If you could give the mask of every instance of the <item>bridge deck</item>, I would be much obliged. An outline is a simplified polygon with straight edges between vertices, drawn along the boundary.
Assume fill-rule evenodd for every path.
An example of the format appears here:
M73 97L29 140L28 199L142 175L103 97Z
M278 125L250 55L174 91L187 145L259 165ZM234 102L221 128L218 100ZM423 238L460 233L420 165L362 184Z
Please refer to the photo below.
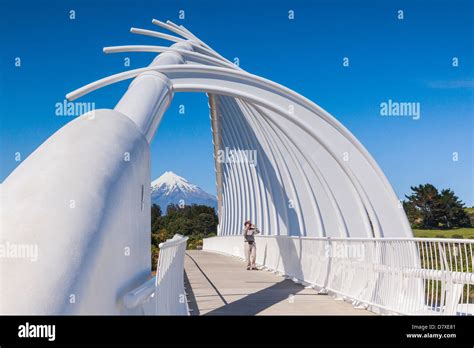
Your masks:
M305 289L303 286L267 271L246 271L244 263L236 258L216 253L201 251L186 251L185 266L186 284L191 315L330 315L368 315L373 314L365 310L354 309L351 304L336 300L329 296L319 295L312 289Z

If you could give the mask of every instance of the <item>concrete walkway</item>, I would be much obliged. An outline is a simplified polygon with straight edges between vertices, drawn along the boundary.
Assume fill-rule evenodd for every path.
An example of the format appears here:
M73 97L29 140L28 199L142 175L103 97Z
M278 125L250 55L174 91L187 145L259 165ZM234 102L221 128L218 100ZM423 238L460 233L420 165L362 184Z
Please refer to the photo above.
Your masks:
M306 289L301 285L265 270L247 271L243 262L236 258L216 253L201 251L186 251L185 264L185 284L188 294L189 306L192 310L191 315L369 315L374 313L363 310L354 309L351 304L325 295L318 295L314 289Z

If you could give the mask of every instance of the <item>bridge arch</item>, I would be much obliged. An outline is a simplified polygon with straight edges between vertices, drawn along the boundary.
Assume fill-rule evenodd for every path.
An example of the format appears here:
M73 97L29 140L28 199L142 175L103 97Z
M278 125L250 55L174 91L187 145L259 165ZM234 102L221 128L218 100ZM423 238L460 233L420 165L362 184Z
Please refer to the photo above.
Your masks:
M178 42L170 48L151 46L107 48L106 52L132 51L163 52L147 67L109 76L66 95L71 100L112 83L135 78L114 110L100 110L80 116L55 133L22 163L2 184L2 237L11 241L36 243L43 255L34 265L11 259L2 272L6 283L0 289L0 312L14 314L100 313L104 314L125 313L120 300L126 292L144 282L150 271L150 212L142 209L150 201L140 193L150 183L149 162L149 144L175 92L203 92L208 94L213 134L220 224L218 234L224 238L239 234L244 220L253 219L267 236L294 236L279 245L269 241L267 245L287 248L289 259L294 254L303 259L303 239L307 237L412 237L406 217L389 182L370 154L344 126L320 107L292 90L234 66L187 30L170 23L153 22L182 35L184 39L149 31L133 29L134 33L151 35ZM257 161L218 161L218 150L255 151ZM32 172L38 173L36 190L31 190L30 176ZM79 304L72 306L67 302L71 294L77 295ZM123 248L131 248L131 259L124 258ZM131 162L124 162L123 153L131 153ZM416 253L410 247L411 258L416 264ZM299 241L298 248L287 241ZM325 267L311 264L310 268ZM74 210L69 204L75 201Z
M412 233L403 210L386 177L368 152L348 130L326 111L300 95L276 83L240 70L224 67L191 64L155 66L133 70L110 76L87 85L69 94L71 100L112 83L135 77L148 72L159 72L168 78L173 92L205 92L220 100L226 95L241 103L232 110L228 109L220 116L247 120L253 117L263 118L273 126L266 125L266 132L278 129L271 141L282 143L282 136L288 139L287 145L292 144L299 152L302 157L299 165L293 166L291 177L297 177L304 185L297 189L289 180L279 183L283 190L297 197L305 197L303 201L290 209L295 209L298 222L283 221L287 228L282 234L345 237L410 237ZM310 167L315 184L310 186L310 192L322 192L329 202L322 202L322 216L319 209L314 210L317 199L313 194L305 198L308 185L308 169L304 167ZM263 216L256 216L248 202L239 194L233 191L233 195L238 202L230 206L244 204L242 220L247 216L257 221L264 221ZM224 234L233 234L240 230L236 221L220 230ZM242 190L249 186L248 182L236 174L240 168L235 168L235 179L239 181L236 185ZM316 214L318 222L310 222L306 228L301 215L309 216ZM285 207L293 200L287 196L286 202L272 203L278 204L280 212L289 210ZM264 226L270 234L280 234L278 225ZM285 160L281 159L272 165L281 168L286 166ZM302 213L303 206L310 206L314 212L306 214ZM315 151L310 158L304 154L312 146ZM259 179L251 177L253 183L262 181L263 175ZM328 231L323 229L323 223L333 228ZM266 214L271 214L272 209L268 209ZM234 210L225 212L234 215ZM288 152L282 158L291 156ZM227 220L224 214L220 219ZM344 156L350 157L345 162ZM317 196L322 201L322 194Z

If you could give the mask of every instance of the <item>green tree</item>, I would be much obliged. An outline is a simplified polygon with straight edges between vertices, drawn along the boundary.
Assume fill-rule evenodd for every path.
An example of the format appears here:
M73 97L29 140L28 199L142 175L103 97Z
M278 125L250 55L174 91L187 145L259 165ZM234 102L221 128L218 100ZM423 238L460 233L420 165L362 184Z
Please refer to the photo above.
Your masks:
M158 231L163 227L163 223L162 212L161 208L159 205L153 204L151 208L151 227L152 233L156 233Z
M406 196L410 214L413 214L415 209L419 212L422 218L421 228L434 228L438 227L438 219L439 211L438 213L439 194L438 190L431 184L424 184L426 185L412 186L411 189L414 193Z
M188 248L192 249L201 247L203 238L205 238L216 235L218 222L218 218L214 208L202 205L187 205L183 207L174 204L170 204L166 209L166 215L162 215L161 210L156 207L152 206L151 222L152 228L151 243L156 247L167 239L172 238L174 234L182 234L189 237L188 244Z
M464 203L455 195L453 191L449 189L446 189L441 191L438 204L439 220L442 225L446 228L461 227L470 227L471 225L469 217L466 213Z
M411 187L413 193L406 196L407 200L403 202L403 206L412 227L425 229L438 228L447 228L470 227L471 225L469 217L465 210L464 203L455 195L453 191L449 189L445 189L440 192L431 184L427 184Z
M156 220L158 218L162 216L162 211L160 206L155 204L154 203L151 207L151 221L153 224Z
M403 207L412 228L418 228L422 227L423 222L423 218L422 214L420 210L416 208L416 206L410 202L404 201L403 202Z
M158 244L166 241L166 240L172 238L173 234L170 233L167 229L163 228L161 229L160 229L157 235L158 237L158 243L157 245L160 245Z
M151 236L151 244L157 246L161 243L160 239L160 235L157 233L152 233Z
M215 214L205 213L200 213L197 218L197 222L198 230L205 234L208 234L216 231L217 226L217 222L215 216Z
M195 225L193 220L185 217L183 216L178 216L173 220L168 223L167 227L172 235L177 234L181 234L187 236L191 235L196 229L195 230Z

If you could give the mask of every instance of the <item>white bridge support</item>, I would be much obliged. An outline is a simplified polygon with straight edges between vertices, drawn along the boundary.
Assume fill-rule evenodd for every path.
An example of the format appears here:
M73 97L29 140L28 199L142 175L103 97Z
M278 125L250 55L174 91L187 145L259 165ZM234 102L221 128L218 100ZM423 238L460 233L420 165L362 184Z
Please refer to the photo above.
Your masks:
M173 92L168 77L155 71L139 74L113 110L94 110L75 119L55 133L12 172L2 184L1 208L1 243L12 248L37 248L37 261L14 257L0 258L0 314L121 314L130 313L130 309L124 306L123 296L147 280L151 272L150 229L150 143L165 111L172 100ZM179 53L170 51L158 56L149 67L164 65L185 63ZM157 306L156 313L176 314L183 313L176 304L174 313ZM191 45L181 42L174 45L180 51L192 50Z
M97 89L119 81L134 79L114 110L99 110L80 116L55 133L21 164L3 183L1 222L2 242L37 245L39 250L38 260L34 262L22 259L0 259L0 312L6 314L124 314L151 294L153 281L146 282L150 271L150 200L149 145L174 94L178 92L203 92L208 93L216 164L216 179L219 207L218 237L205 242L206 248L236 255L241 251L229 250L229 240L237 247L243 220L252 219L267 236L264 255L259 244L259 257L270 255L275 260L292 259L284 267L286 273L304 279L309 274L323 274L327 266L317 248L304 238L380 239L413 237L407 218L389 182L370 154L346 128L322 108L286 87L244 71L228 61L182 26L153 20L154 24L172 32L177 36L132 27L133 33L176 42L173 46L121 46L104 48L105 53L132 52L161 52L150 66L105 77L68 94L67 98L72 101ZM422 260L415 244L407 244L397 249L397 262L407 269L420 269ZM387 306L385 291L390 285L383 276L376 275L369 290L360 289L360 283L353 289L383 300L379 307ZM422 280L415 280L400 289L401 298L420 302L424 289ZM395 254L385 249L369 262L377 263ZM289 266L303 261L305 266L298 270ZM284 248L280 241L293 241ZM172 272L183 272L178 266ZM154 314L162 312L155 307Z
M0 259L0 313L5 314L116 314L122 311L119 300L125 293L145 280L150 273L150 197L148 193L150 180L149 160L150 156L149 144L132 120L115 110L97 110L92 113L83 115L64 126L21 163L2 185L1 240L14 248L35 247L38 253L36 262L26 258L8 257Z

